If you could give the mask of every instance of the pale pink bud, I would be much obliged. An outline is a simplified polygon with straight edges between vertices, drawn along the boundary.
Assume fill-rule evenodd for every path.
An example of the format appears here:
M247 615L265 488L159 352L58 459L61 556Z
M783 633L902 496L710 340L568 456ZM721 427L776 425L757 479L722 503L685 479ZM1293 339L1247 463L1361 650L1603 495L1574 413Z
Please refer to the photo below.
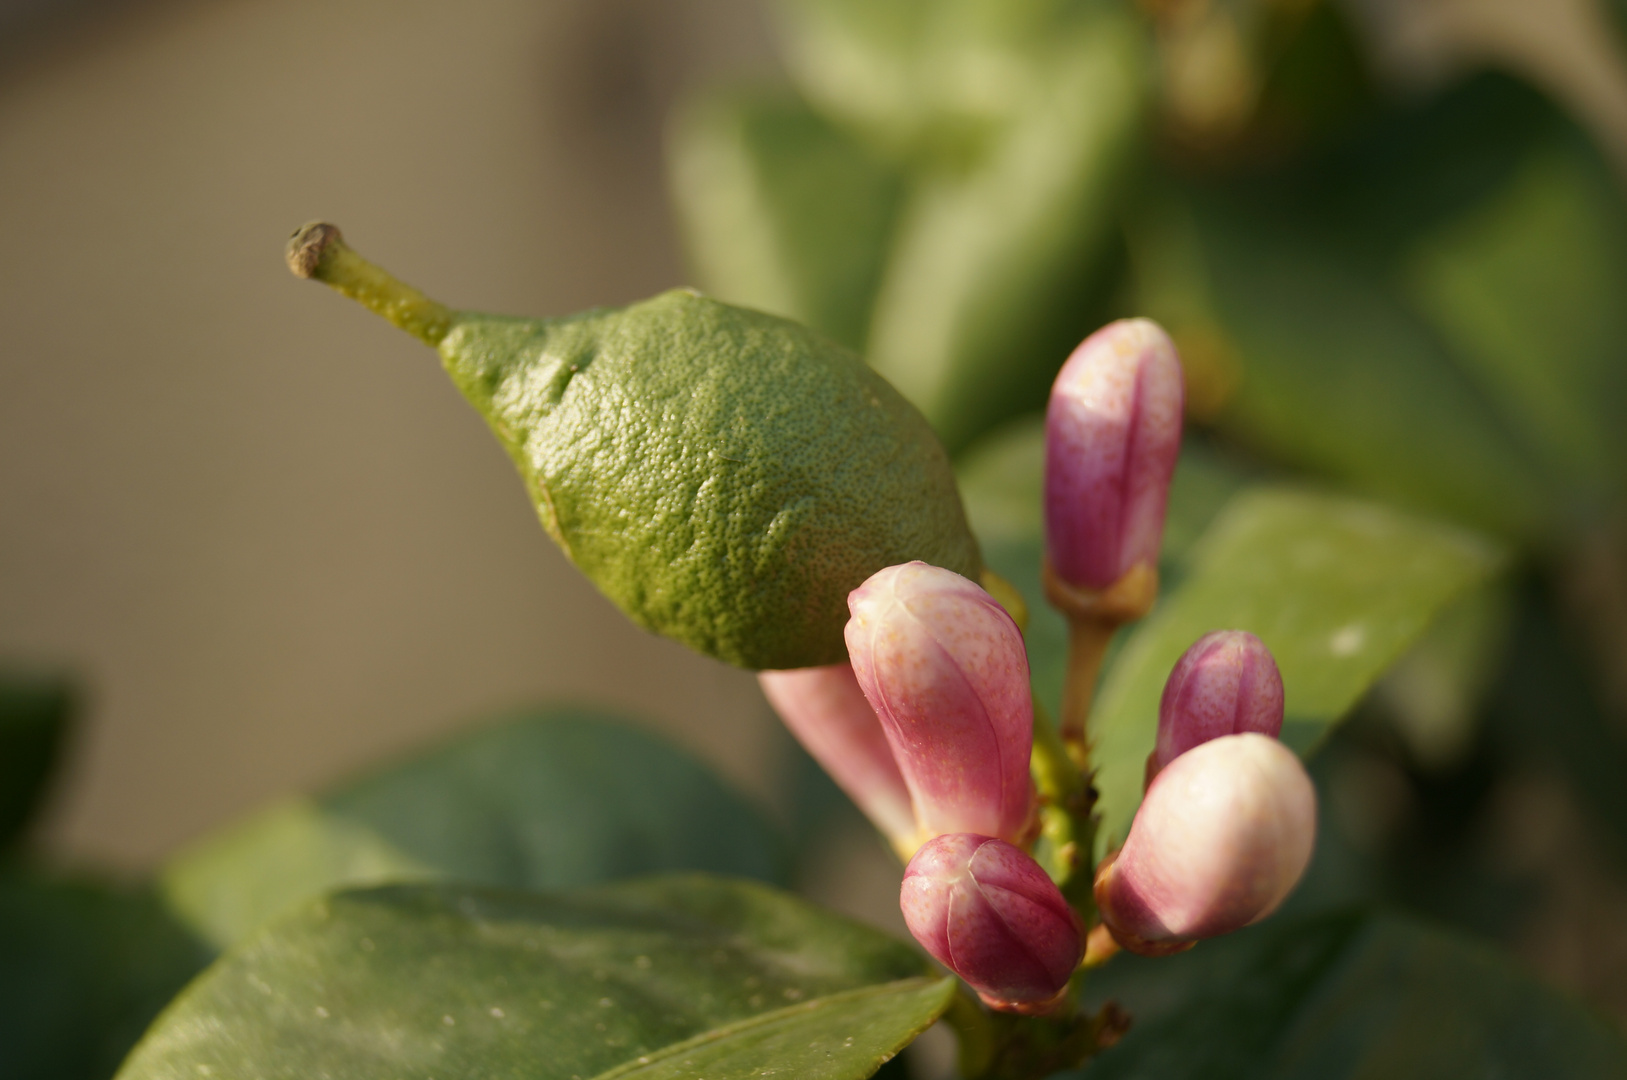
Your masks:
M1029 765L1033 722L1027 659L1021 635L1008 613L981 587L950 571L915 561L881 570L848 596L851 617L844 631L857 681L881 722L911 796L923 836L965 831L1017 841L1028 823L1032 799Z
M1166 683L1160 704L1157 745L1148 765L1148 780L1182 753L1223 735L1253 732L1276 738L1281 730L1284 713L1284 691L1280 672L1270 652L1257 636L1243 631L1227 630L1205 634L1180 657Z
M1053 572L1072 587L1105 591L1139 563L1156 570L1170 481L1179 452L1184 404L1184 379L1176 351L1165 331L1148 319L1130 319L1112 323L1088 337L1070 356L1054 382L1047 411L1045 495L1048 554Z
M901 888L900 906L910 932L929 953L971 985L990 1006L1010 1011L1041 1012L1061 994L1082 956L1082 939L1076 917L1048 874L1023 850L997 839L964 833L936 837L924 845L908 865Z
M850 663L791 671L762 671L757 678L766 696L797 740L876 826L896 845L906 851L913 850L918 831L908 791L880 722L861 691Z
M1098 869L1094 893L1103 920L1120 944L1139 953L1158 955L1180 950L1195 940L1228 933L1266 917L1286 898L1304 871L1313 849L1317 805L1311 781L1296 755L1274 739L1252 732L1215 738L1175 758L1151 783L1121 851Z

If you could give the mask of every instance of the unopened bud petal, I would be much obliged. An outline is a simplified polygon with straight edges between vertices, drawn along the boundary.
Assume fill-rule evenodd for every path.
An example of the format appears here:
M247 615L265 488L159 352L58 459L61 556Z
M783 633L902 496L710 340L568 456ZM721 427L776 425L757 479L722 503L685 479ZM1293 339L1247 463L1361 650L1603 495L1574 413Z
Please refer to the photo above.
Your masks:
M1020 838L1029 821L1033 795L1029 769L1033 718L1027 659L1022 637L1008 613L979 586L948 570L914 562L881 570L850 594L846 641L858 683L880 720L909 791L923 835L971 832L1013 841Z
M1125 948L1152 956L1181 950L1192 942L1236 930L1265 917L1279 906L1302 876L1314 846L1316 807L1313 785L1296 755L1271 737L1250 733L1215 738L1174 759L1150 785L1121 852L1099 868L1094 892L1103 921Z
M1202 637L1180 657L1166 683L1161 700L1157 743L1148 767L1148 780L1184 752L1220 736L1252 732L1276 738L1281 730L1284 713L1284 691L1280 672L1269 650L1257 636L1240 630L1216 631Z
M1064 990L1082 955L1082 937L1075 916L1049 876L1030 856L1011 844L985 836L956 834L936 837L921 848L906 869L900 897L901 909L910 931L928 952L972 986L989 1006L1007 1011L1043 1012Z
M1147 319L1118 320L1091 335L1071 355L1054 382L1047 411L1045 495L1048 556L1053 572L1063 581L1078 589L1105 590L1139 564L1156 570L1170 482L1179 452L1183 416L1184 380L1176 351L1166 332Z
M910 796L879 719L862 693L850 663L786 671L763 671L757 676L765 695L798 742L821 765L841 789L891 842L907 855L919 840Z

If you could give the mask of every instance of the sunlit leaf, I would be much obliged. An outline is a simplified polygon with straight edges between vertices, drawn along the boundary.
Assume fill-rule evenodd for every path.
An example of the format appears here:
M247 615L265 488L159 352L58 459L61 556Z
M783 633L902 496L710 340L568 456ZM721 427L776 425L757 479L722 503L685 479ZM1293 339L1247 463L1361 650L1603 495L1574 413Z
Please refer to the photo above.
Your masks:
M696 876L647 880L552 896L445 885L392 887L333 895L271 925L215 965L165 1013L119 1074L123 1080L251 1075L267 1080L341 1076L354 1080L505 1075L564 1080L611 1076L741 1078L768 1074L863 1080L937 1018L955 993L955 981L931 976L921 955L898 941L759 884Z
M1141 797L1145 761L1156 740L1158 704L1165 680L1182 652L1202 635L1216 629L1242 629L1257 634L1273 652L1281 670L1287 699L1283 741L1305 754L1427 627L1440 608L1496 571L1504 556L1490 541L1370 503L1293 489L1261 488L1245 492L1230 503L1194 551L1184 580L1131 635L1104 680L1090 726L1102 825L1098 840L1102 852L1122 843Z

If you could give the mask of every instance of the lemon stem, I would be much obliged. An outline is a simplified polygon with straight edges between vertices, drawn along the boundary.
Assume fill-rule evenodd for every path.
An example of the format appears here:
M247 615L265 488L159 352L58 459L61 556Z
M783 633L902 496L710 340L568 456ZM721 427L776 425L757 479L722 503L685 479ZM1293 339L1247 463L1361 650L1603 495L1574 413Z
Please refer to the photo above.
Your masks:
M289 268L296 276L320 280L433 347L439 345L449 332L453 318L453 312L359 255L346 244L338 227L324 222L312 222L297 230L288 243L286 257Z

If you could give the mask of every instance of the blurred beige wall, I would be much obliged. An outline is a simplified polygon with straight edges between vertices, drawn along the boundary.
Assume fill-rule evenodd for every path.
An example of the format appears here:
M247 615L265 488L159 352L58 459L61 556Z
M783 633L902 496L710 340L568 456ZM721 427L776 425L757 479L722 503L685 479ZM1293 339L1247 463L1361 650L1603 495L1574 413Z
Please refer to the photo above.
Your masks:
M340 223L358 248L453 305L540 315L627 301L685 281L660 176L660 121L684 85L768 64L769 45L755 0L320 0L133 3L10 48L0 85L0 663L68 666L86 678L90 708L44 839L58 852L139 869L199 832L285 790L310 787L517 702L597 701L648 719L766 798L781 739L749 677L635 629L568 564L539 529L509 462L421 345L329 292L288 276L280 250L291 229L317 215Z

